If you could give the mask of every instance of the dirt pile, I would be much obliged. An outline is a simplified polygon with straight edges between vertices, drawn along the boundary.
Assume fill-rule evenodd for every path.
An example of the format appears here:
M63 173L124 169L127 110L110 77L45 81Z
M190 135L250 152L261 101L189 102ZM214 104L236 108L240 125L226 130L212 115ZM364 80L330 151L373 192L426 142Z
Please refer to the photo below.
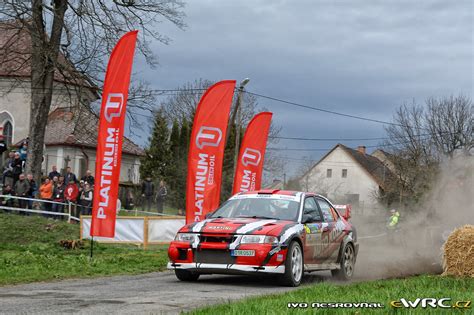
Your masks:
M458 228L451 233L443 247L444 252L443 263L443 275L464 276L474 277L474 225L465 225L464 227Z

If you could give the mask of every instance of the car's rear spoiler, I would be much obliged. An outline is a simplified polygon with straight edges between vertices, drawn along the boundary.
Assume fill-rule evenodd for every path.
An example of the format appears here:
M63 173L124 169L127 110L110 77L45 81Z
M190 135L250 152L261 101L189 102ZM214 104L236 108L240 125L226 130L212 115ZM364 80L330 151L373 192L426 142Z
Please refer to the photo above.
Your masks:
M347 220L351 218L351 212L352 208L350 204L345 204L347 205L334 205L335 208L340 212L343 217Z

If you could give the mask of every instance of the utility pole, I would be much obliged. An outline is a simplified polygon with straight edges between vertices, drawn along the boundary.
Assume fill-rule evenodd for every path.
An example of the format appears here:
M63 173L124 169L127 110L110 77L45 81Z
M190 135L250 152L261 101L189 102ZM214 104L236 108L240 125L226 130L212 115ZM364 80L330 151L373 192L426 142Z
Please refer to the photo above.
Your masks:
M235 171L237 166L237 162L239 153L240 138L241 120L241 106L242 98L244 90L244 86L251 80L248 78L243 79L239 85L238 92L235 106L228 124L228 130L226 138L226 144L229 138L231 127L235 122L236 130L235 141L234 164L234 177L235 175Z

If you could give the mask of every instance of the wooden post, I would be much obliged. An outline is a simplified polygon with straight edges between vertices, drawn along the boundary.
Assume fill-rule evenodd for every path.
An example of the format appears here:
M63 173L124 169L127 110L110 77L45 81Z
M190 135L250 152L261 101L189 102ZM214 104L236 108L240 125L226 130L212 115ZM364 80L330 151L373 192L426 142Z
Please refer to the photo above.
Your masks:
M144 218L144 236L143 245L143 249L146 250L148 245L148 218L146 215Z
M71 207L72 209L71 205L71 203L69 200L68 202L68 223L71 223Z
M83 230L83 222L82 213L80 216L80 240L84 239L82 238Z

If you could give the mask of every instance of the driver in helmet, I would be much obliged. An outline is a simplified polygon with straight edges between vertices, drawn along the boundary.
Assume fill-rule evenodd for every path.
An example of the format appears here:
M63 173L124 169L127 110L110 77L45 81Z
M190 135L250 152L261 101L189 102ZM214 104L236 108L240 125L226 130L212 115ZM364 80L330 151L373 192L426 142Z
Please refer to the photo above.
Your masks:
M270 204L270 217L279 218L280 218L285 215L284 214L288 212L288 201L276 199L277 200L272 200Z

